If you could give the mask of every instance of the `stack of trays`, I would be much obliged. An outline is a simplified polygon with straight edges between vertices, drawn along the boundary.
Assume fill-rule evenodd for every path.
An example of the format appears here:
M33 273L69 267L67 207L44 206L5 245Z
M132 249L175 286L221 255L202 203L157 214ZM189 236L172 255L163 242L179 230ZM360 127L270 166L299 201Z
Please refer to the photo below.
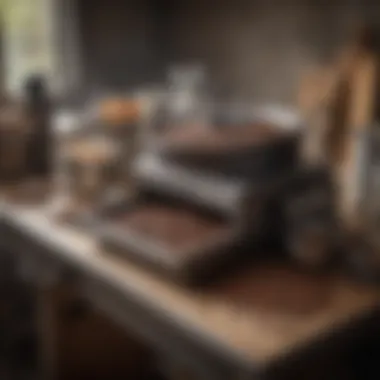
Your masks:
M123 204L102 209L96 221L96 232L102 245L109 251L117 252L127 258L137 261L180 281L188 284L202 282L247 257L247 253L252 251L252 245L256 245L269 229L273 219L270 214L276 199L276 194L281 191L295 165L297 140L297 133L266 131L266 137L247 139L247 135L263 134L261 126L252 125L241 129L243 138L239 137L228 143L236 132L224 136L225 130L202 131L198 136L196 131L188 131L193 137L184 138L183 145L168 135L166 142L162 142L156 151L141 155L135 164L134 173L138 194ZM219 136L218 149L214 150L204 140L203 133Z

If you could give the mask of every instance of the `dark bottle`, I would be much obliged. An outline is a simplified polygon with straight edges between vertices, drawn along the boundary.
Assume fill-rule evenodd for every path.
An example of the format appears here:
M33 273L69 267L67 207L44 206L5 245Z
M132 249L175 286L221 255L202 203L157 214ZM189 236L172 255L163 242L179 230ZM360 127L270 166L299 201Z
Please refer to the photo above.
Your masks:
M52 145L51 108L51 104L45 82L43 77L35 74L27 79L24 86L25 104L25 109L26 115L29 119L32 125L30 144L28 150L28 163L30 175L34 177L43 178L49 177L51 173L52 163Z

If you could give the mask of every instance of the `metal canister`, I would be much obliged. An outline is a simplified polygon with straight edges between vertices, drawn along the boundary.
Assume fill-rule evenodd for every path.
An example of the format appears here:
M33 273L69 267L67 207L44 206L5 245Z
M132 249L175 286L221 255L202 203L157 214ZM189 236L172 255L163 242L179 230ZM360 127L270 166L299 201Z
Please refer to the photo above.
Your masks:
M51 124L51 104L44 78L37 75L28 78L24 87L24 98L23 111L30 124L30 134L28 148L28 169L33 177L37 177L45 180L51 176L53 167L53 140Z

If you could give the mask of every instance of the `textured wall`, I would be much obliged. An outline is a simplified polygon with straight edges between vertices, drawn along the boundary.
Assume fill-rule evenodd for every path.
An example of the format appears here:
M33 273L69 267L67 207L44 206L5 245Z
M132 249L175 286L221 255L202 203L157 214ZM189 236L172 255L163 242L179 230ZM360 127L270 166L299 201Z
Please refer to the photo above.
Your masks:
M148 81L153 81L163 72L163 60L162 55L165 47L160 48L160 41L156 26L155 10L149 2L144 0L112 0L106 3L102 0L81 0L78 7L80 23L81 43L83 51L84 82L91 91L96 91L105 89L120 90L129 86L133 86Z
M167 65L176 61L192 60L205 63L208 68L214 89L218 93L236 98L293 103L295 93L300 74L304 69L327 59L337 46L341 45L360 18L380 16L380 6L373 1L346 0L342 1L300 0L161 0L109 0L106 7L103 0L81 0L79 10L81 20L82 44L84 51L84 69L86 86L97 87L122 88L161 79Z
M209 1L193 0L191 1L182 1L181 13L178 19L178 47L184 58L191 58L206 62L215 83L219 84L222 91L244 98L254 98L265 101L270 100L293 102L300 73L307 67L328 59L335 48L341 44L364 13L380 15L380 6L372 2L369 9L361 2L346 1L341 3L305 0L289 1L285 0L249 1L242 0L228 1Z

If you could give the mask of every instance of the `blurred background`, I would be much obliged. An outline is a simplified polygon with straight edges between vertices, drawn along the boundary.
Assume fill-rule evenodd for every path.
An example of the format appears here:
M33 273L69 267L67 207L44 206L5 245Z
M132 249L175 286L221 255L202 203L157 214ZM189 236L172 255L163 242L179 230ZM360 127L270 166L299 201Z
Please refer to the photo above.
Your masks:
M13 92L19 91L23 78L29 74L38 71L49 77L49 82L55 94L64 100L74 95L81 101L97 92L122 91L128 88L163 81L168 66L181 62L191 61L200 62L207 66L214 91L221 96L291 103L295 100L297 81L305 66L312 66L328 60L338 46L342 45L354 26L364 20L373 21L380 10L375 2L353 1L321 3L317 1L210 1L129 1L115 0L105 3L100 0L61 0L21 0L11 1L3 0L2 53L3 80L5 88Z
M379 76L380 70L380 4L373 0L322 1L309 0L0 0L0 380L47 379L219 379L327 380L379 378L380 265L379 250L380 192Z

